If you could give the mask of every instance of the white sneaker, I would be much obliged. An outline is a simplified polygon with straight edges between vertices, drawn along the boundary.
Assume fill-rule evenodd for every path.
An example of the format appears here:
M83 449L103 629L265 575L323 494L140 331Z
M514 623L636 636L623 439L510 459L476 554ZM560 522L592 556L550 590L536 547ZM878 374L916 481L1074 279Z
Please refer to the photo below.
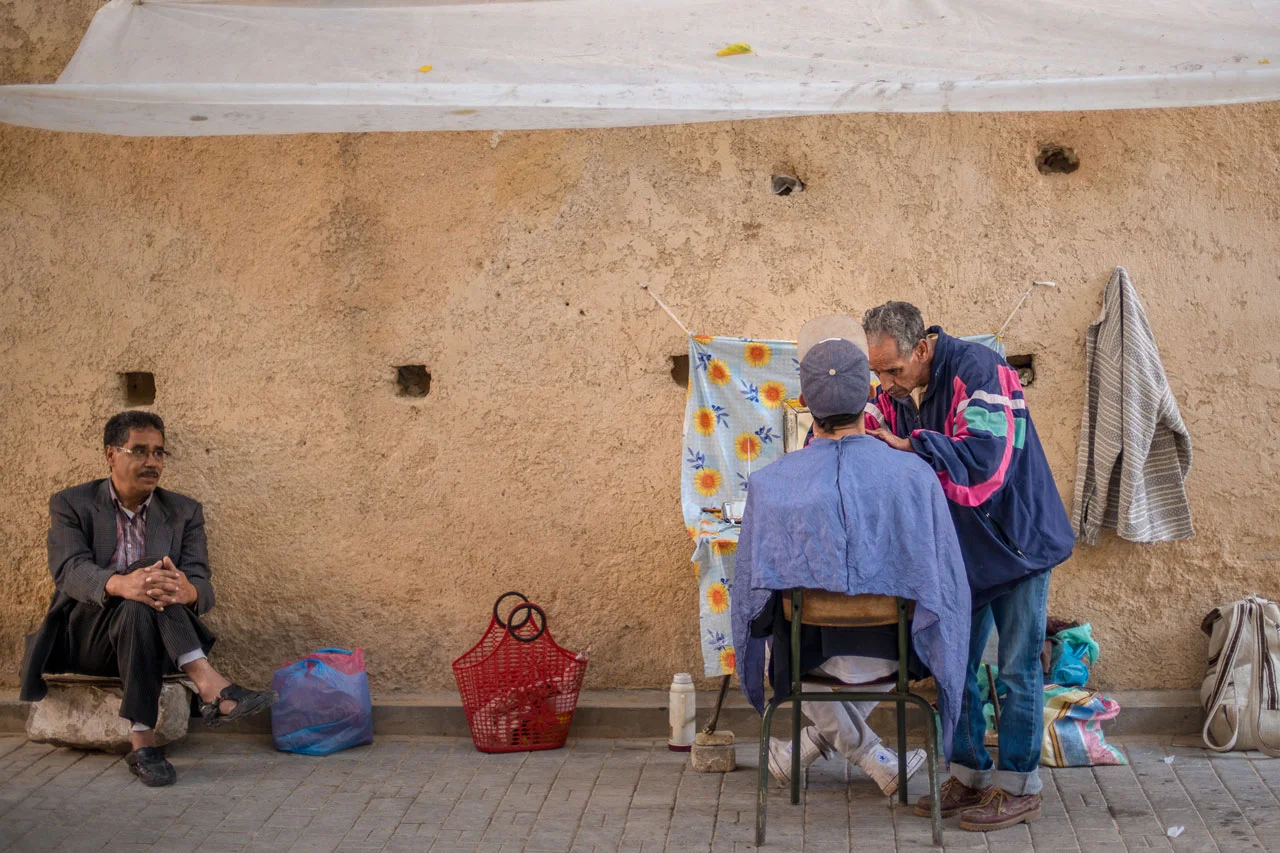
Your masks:
M892 750L881 745L856 763L878 785L885 796L892 796L899 788L899 766L898 755ZM907 753L907 775L909 779L926 763L927 755L924 749L916 749Z
M808 769L819 757L829 757L833 751L833 747L815 726L809 726L802 730L800 739L801 747L800 765L802 770ZM788 738L775 738L770 738L769 755L769 770L774 779L783 785L790 784L792 741Z

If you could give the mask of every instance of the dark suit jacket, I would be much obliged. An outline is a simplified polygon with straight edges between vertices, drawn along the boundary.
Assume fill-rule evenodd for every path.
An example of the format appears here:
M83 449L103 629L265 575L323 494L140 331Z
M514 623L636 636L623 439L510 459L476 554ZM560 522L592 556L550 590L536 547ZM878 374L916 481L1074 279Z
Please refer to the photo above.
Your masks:
M21 701L40 701L48 691L42 675L58 666L60 653L66 646L67 618L77 602L105 606L108 599L105 589L113 570L109 567L116 544L115 511L106 479L99 479L59 492L50 499L50 527L47 540L49 567L56 587L42 627L27 637L21 672ZM199 594L193 609L201 616L214 606L214 593L210 581L203 511L199 502L159 487L155 490L147 512L145 553L151 562L167 555L186 575Z

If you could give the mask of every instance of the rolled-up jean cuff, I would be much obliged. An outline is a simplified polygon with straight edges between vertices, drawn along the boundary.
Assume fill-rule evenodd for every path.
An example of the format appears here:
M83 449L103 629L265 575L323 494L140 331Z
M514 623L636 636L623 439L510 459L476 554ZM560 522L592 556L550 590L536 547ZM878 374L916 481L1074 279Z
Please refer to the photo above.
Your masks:
M992 785L993 769L977 770L966 767L953 760L950 764L951 776L970 789L982 790Z
M994 784L1000 789L1013 796L1033 795L1041 792L1043 785L1038 768L1030 772L1025 773L1003 770L995 770Z

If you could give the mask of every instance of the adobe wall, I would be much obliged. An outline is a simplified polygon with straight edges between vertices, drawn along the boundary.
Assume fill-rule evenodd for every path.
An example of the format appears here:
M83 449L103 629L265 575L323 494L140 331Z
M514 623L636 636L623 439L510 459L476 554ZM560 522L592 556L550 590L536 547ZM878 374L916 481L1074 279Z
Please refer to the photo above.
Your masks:
M449 662L477 637L495 594L518 587L548 607L561 642L595 649L588 687L659 687L677 670L699 670L696 601L678 493L684 391L672 380L670 356L685 352L683 336L636 285L647 281L698 332L789 338L808 316L905 298L954 333L992 332L1031 279L1053 279L1059 288L1035 293L1005 335L1011 352L1035 354L1037 379L1026 393L1064 498L1070 504L1081 410L1083 338L1114 265L1125 264L1142 296L1196 448L1190 489L1198 535L1182 544L1083 546L1054 576L1051 612L1092 622L1103 649L1096 681L1112 688L1194 687L1204 671L1203 614L1247 592L1280 595L1280 471L1277 232L1280 227L1280 105L1149 112L985 115L875 115L612 131L153 139L61 135L0 126L0 419L0 682L14 685L23 636L40 622L52 588L43 552L48 494L102 473L100 427L123 404L120 371L153 371L175 459L164 484L204 501L219 605L208 620L220 637L216 658L232 676L260 684L282 660L320 646L365 646L375 692L450 687ZM69 57L97 3L38 4L0 3L0 81L51 80ZM1032 162L1040 144L1070 145L1082 159L1075 174L1042 176ZM433 381L425 399L396 396L395 365L427 364ZM767 192L769 174L785 165L809 183L805 193L781 199Z

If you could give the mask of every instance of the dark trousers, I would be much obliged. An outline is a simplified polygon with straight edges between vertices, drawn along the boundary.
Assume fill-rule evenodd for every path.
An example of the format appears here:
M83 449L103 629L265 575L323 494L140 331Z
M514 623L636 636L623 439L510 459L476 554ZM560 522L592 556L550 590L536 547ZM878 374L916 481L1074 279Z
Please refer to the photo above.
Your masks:
M179 673L176 662L180 656L198 649L208 652L214 637L191 608L173 604L160 611L138 602L112 597L105 606L77 602L68 619L67 644L62 668L69 672L88 675L120 678L124 686L120 717L155 728L158 718L160 694L164 675Z

